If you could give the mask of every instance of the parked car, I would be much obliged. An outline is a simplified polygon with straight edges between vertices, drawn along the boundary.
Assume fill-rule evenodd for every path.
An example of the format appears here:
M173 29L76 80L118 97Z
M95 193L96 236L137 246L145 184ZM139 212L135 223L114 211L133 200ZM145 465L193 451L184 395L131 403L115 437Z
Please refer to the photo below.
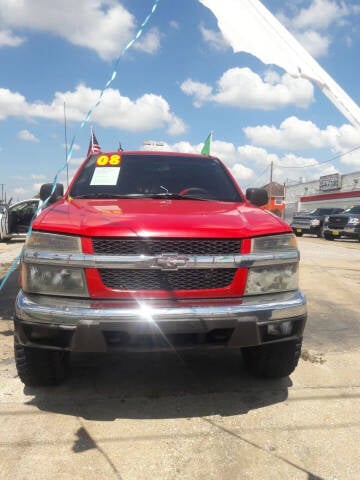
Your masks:
M324 226L324 237L328 240L332 240L343 237L357 239L360 241L360 205L355 205L344 210L341 214L335 215L330 215L325 219Z
M301 212L293 217L290 225L292 228L296 236L301 236L304 234L308 234L315 235L319 237L323 237L323 226L325 217L331 214L341 213L344 210L341 208L326 207L322 207L313 210L309 212Z
M2 204L0 210L0 241L6 241L14 238L21 239L25 239L32 220L37 210L40 200L39 198L33 198L25 200L12 204Z
M291 227L280 218L259 208L269 200L264 189L248 188L245 195L222 162L217 157L179 153L146 151L132 152L121 151L91 155L80 167L65 195L54 190L54 202L35 218L30 238L26 241L21 258L21 288L16 300L14 322L14 345L17 370L24 385L48 385L62 381L67 373L70 352L104 352L217 348L241 349L245 366L254 375L262 377L283 377L289 375L298 363L306 317L306 301L298 286L299 253ZM52 189L46 183L39 191L44 202Z

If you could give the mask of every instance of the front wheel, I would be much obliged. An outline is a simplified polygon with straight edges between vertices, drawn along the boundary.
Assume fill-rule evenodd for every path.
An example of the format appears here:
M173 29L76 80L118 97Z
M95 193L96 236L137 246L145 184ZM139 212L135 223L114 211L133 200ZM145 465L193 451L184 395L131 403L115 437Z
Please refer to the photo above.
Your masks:
M302 232L298 232L296 231L294 232L297 237L302 237L303 235L303 233Z
M302 337L301 339L291 340L256 346L242 348L242 354L245 367L248 372L258 377L265 378L280 378L290 375L296 368L300 356L302 343Z
M328 232L324 232L324 237L326 240L333 241L334 239L334 235L333 237L332 233Z
M16 368L20 379L26 386L44 386L55 385L59 383L65 378L68 371L69 359L69 352L59 351L54 350L29 347L21 345L15 334L14 341L14 348Z

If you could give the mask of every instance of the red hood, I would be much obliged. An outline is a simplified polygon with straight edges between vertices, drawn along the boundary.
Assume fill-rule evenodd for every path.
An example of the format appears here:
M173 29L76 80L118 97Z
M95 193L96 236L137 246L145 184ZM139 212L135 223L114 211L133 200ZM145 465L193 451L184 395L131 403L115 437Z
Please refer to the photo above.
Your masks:
M62 200L47 208L34 220L33 229L38 230L75 234L85 236L144 236L167 237L208 237L225 238L238 237L242 238L287 231L291 232L291 228L279 218L272 214L255 207L244 204L206 201L143 199L82 199L73 201Z

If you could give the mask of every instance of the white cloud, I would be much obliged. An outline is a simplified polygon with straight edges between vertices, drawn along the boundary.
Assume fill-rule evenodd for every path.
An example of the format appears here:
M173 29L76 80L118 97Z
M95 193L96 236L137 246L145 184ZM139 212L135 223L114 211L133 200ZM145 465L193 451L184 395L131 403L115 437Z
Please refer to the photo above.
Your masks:
M211 101L212 87L203 83L194 81L190 79L188 79L181 84L181 90L186 94L190 96L194 96L194 103L193 101L195 107L200 107L204 102Z
M16 92L12 92L8 89L0 88L0 120L3 120L10 116L26 116L27 104L25 97L20 94Z
M157 28L153 28L148 32L143 34L138 41L134 44L134 48L140 51L150 54L155 54L159 50L160 46L160 34Z
M171 21L170 22L170 27L176 30L180 29L179 28L179 23L177 21L173 20Z
M25 40L25 39L14 34L9 30L0 30L0 48L3 47L16 47L22 44Z
M358 6L353 5L349 2L345 2L336 0L313 0L304 8L299 8L292 3L292 9L295 14L291 17L287 16L283 11L278 14L279 20L295 35L300 42L313 56L318 57L327 55L330 46L333 38L336 34L332 27L343 27L347 25L347 20L350 16L360 13ZM349 32L345 31L344 35ZM345 44L347 42L345 36Z
M208 29L202 25L200 25L200 31L203 39L210 47L216 51L222 52L228 49L229 48L229 44L225 40L221 32L219 31L215 31Z
M148 131L155 129L166 128L168 133L172 135L182 134L186 131L186 124L172 112L168 103L162 96L151 94L146 94L134 100L121 95L119 91L109 88L104 92L101 103L93 114L92 120L102 126L118 128L127 131L135 132ZM28 118L43 118L63 122L63 106L65 102L67 106L67 117L69 121L83 121L90 107L98 101L100 94L100 90L92 89L80 84L73 92L56 92L54 98L50 104L40 102L28 103L23 95L0 87L0 120L13 116Z
M341 154L339 162L358 168L360 167L360 150L350 151L360 146L360 133L356 128L351 125L346 124L339 127L329 125L324 129L320 129L317 125L310 121L303 121L294 116L286 119L281 123L279 128L273 126L264 125L253 127L247 127L243 129L246 136L253 144L260 146L272 147L277 149L288 150L329 149L336 155Z
M31 174L31 178L34 180L43 180L47 177L45 175L41 174Z
M20 196L21 196L27 193L27 190L22 187L17 187L13 189L14 194Z
M81 149L80 145L79 145L75 143L72 147L73 151L79 151ZM63 144L63 148L66 149L66 144ZM68 147L69 149L69 144Z
M312 121L303 121L293 116L287 118L281 123L279 128L273 126L264 125L253 127L247 127L243 129L246 136L253 144L258 145L282 149L303 150L313 148L323 148L326 144L326 140L321 133L320 129Z
M2 24L9 32L10 38L15 37L14 30L19 29L25 29L51 33L62 38L75 45L93 50L104 60L110 60L118 57L129 41L133 39L139 27L133 15L120 3L109 0L76 0L76 10L74 10L74 0L34 0L28 1L0 0L0 7ZM154 29L151 33L147 33L140 37L137 47L148 53L154 53L159 45L158 32Z
M215 93L209 85L188 79L182 83L181 88L185 94L194 96L194 106L200 106L206 102L214 102L220 104L239 108L243 108L269 110L280 108L293 104L303 108L307 107L313 100L314 90L312 85L308 80L302 79L296 79L287 74L285 74L280 77L276 74L270 75L268 71L264 74L263 78L248 68L231 68L224 73L217 83L217 88Z
M36 183L32 185L32 191L35 193L33 194L38 194L40 192L40 188L43 183Z
M291 23L296 29L308 29L306 28L321 30L329 28L333 23L337 22L349 14L349 8L343 3L339 4L337 1L327 0L313 0L311 4L306 8L302 8L292 20Z
M305 30L307 31L295 33L295 35L298 40L302 45L312 56L317 57L322 57L327 55L328 51L331 41L329 37L325 35L321 35L321 34L313 30Z
M18 134L18 138L25 141L34 142L39 142L39 139L33 134L27 130L21 130Z
M254 144L282 149L301 150L327 148L332 147L334 150L351 149L360 144L360 132L354 127L350 125L344 125L340 127L328 126L322 131L314 122L301 120L294 116L286 118L279 127L264 125L253 127L247 127L243 129L245 134Z

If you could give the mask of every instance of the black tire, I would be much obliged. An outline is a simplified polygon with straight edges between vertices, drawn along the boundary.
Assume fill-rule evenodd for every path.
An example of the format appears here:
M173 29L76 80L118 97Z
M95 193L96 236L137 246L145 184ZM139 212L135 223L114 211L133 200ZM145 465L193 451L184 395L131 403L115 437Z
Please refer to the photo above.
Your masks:
M66 376L68 372L69 362L69 352L46 349L28 347L21 345L15 334L14 341L14 348L16 367L20 380L27 386L44 386L55 385L61 382Z
M242 348L242 354L245 367L248 372L257 377L266 378L280 378L290 375L296 368L301 353L302 339L293 340L280 342L251 347Z
M303 235L303 233L301 232L295 232L297 231L294 232L297 237L302 237Z
M324 232L324 238L327 240L332 241L334 240L334 236L330 233L328 232Z

